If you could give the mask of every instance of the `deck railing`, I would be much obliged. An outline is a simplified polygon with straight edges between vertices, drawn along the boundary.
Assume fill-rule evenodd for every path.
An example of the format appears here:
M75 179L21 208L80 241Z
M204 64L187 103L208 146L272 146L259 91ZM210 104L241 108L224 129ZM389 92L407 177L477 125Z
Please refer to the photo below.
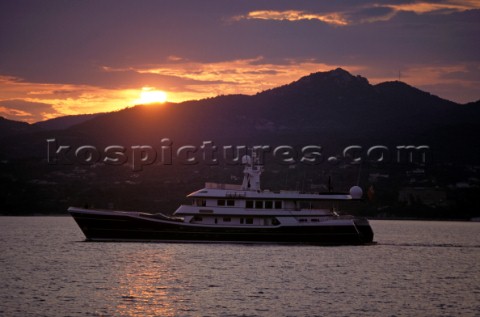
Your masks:
M242 186L237 184L228 184L218 183L208 182L206 183L205 184L205 188L210 189L217 189L234 190L242 190Z

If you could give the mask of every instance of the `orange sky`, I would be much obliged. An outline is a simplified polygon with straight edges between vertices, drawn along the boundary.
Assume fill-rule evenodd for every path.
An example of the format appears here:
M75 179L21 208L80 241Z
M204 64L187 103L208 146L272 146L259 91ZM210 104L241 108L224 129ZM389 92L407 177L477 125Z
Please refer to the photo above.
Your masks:
M0 48L0 115L15 120L34 122L65 115L111 111L154 100L163 91L168 101L178 102L227 94L254 94L263 90L287 84L313 72L330 70L341 67L356 75L365 76L372 84L399 79L411 85L456 102L463 103L480 99L480 50L477 37L480 30L480 3L476 1L397 1L396 5L367 1L357 1L350 4L322 3L295 3L274 1L260 5L238 1L220 2L204 7L204 14L197 14L198 3L190 1L165 2L161 5L149 3L136 6L134 1L126 0L120 5L109 7L110 1L78 3L76 9L57 3L44 4L36 2L0 4L0 37L4 44Z

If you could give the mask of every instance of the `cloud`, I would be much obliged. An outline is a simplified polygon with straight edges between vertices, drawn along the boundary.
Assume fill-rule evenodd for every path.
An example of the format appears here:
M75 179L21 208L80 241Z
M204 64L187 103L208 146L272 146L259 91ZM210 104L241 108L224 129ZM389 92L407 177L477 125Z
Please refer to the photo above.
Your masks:
M393 71L388 71L380 72L370 69L363 69L359 71L364 75L367 76L371 83L375 84L387 81L400 80L418 88L438 96L442 98L461 103L465 103L478 100L479 99L478 88L480 85L480 64L461 63L453 64L436 64L433 62L429 64L422 64L412 65ZM461 96L457 93L461 91Z
M367 1L359 2L348 7L339 7L334 10L318 12L302 10L256 10L248 12L247 14L234 16L231 21L250 20L288 21L293 22L311 20L317 20L333 26L348 26L366 23L372 23L380 21L387 21L393 18L398 12L411 12L417 14L437 13L446 14L457 12L463 12L469 10L480 9L480 2L475 0L452 0L440 2L436 1L432 2L427 1L411 2L402 3L401 1L395 4L389 4Z
M16 99L11 100L6 100L0 101L0 114L8 119L27 122L31 123L44 120L53 117L58 114L52 105L38 102L32 102L24 100Z
M377 6L393 8L396 12L400 11L413 12L419 14L423 14L435 12L442 13L461 12L474 9L480 9L480 2L472 0L471 1L460 0L456 1L433 2L423 1L410 3L388 4L382 4Z
M413 65L409 68L405 70L405 80L418 87L441 97L457 101L463 103L478 100L478 88L480 84L479 72L480 64L475 65L467 64L437 65L432 64L430 65ZM458 97L458 91L462 91L462 96Z
M142 74L160 74L172 77L181 78L185 80L190 80L190 83L178 88L178 91L182 91L190 94L195 99L206 97L210 97L222 94L252 94L294 81L301 77L313 72L330 70L339 66L337 65L330 65L311 59L297 60L289 59L270 61L261 56L254 58L225 61L208 63L188 60L180 58L183 62L169 63L154 65L147 67L130 68L130 71ZM108 70L113 72L120 71L113 68L107 67ZM353 71L358 68L353 66L346 68ZM162 87L156 86L157 89L165 89Z
M110 111L130 106L145 86L167 91L170 102L233 93L253 94L259 91L288 83L312 72L342 67L370 78L397 79L399 69L404 77L426 85L421 71L408 73L409 69L425 69L455 65L478 65L480 53L478 37L480 30L480 3L476 1L419 1L403 0L385 1L363 0L327 1L261 1L215 0L206 2L189 0L173 1L115 1L80 1L74 6L66 2L42 2L25 0L12 2L0 1L0 100L22 100L52 105L52 114L68 114ZM463 100L464 95L473 96L471 88L464 94L462 87L478 83L473 79L480 71L474 67L470 72L458 71L444 76L428 76L443 86L451 84L458 88L456 97L451 88L448 97L454 100Z
M50 118L63 115L69 115L112 111L124 108L133 105L131 102L139 97L140 89L128 89L124 90L108 89L85 85L60 84L40 83L30 82L9 76L0 76L0 102L3 107L0 112L5 114L5 116L11 118L15 117L22 120L31 122ZM43 106L30 108L26 106L28 104L49 105L50 107ZM24 105L16 103L12 103L12 99L28 103ZM41 110L39 114L37 110Z
M387 21L391 19L395 16L397 12L392 8L384 6L375 5L371 6L360 7L354 10L351 10L346 13L345 14L352 23L352 24L356 24L373 23L383 21Z
M233 17L233 20L251 19L266 20L289 21L313 20L317 20L325 23L337 26L343 26L348 24L348 22L342 14L333 12L328 14L321 14L308 12L304 11L294 10L281 11L267 10L261 10L259 11L254 11L250 12L246 15Z
M206 63L198 61L192 61L182 57L177 57L175 63L167 63L138 67L116 68L109 66L103 66L103 72L110 73L111 79L118 75L120 81L127 75L134 78L164 77L169 78L176 78L176 82L165 85L151 81L145 81L146 86L156 89L166 91L168 101L174 102L211 97L227 94L254 94L267 89L286 84L310 73L335 69L338 65L330 65L311 59L302 60L284 59L267 59L260 56L255 58ZM29 102L53 105L44 111L41 117L31 118L26 108L14 108L18 111L22 110L26 113L15 112L8 109L8 116L24 120L33 121L61 115L112 111L135 105L143 88L138 81L135 86L105 88L97 86L66 84L45 84L29 82L12 77L0 77L0 96L7 96L11 99L21 99L27 97ZM346 66L349 71L356 71L356 66ZM4 100L0 102L7 104L10 100ZM2 109L3 113L7 114L7 109Z

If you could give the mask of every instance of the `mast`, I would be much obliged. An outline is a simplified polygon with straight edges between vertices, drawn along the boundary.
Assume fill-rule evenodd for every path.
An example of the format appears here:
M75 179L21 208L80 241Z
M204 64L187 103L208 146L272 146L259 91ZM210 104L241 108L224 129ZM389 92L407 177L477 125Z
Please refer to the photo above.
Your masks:
M245 165L243 173L244 173L244 176L242 184L242 190L255 191L261 191L260 182L260 176L263 171L262 167L258 165L258 160L257 156L255 152L252 153L253 158L245 154L242 158L242 164Z

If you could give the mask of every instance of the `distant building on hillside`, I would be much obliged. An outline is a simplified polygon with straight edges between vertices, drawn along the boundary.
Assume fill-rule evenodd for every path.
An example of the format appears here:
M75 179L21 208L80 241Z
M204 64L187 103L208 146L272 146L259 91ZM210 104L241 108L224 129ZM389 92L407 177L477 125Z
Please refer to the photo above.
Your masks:
M405 187L400 190L398 199L399 201L408 205L421 204L431 207L435 207L444 206L447 204L447 196L445 191L441 189L436 188L424 187Z

